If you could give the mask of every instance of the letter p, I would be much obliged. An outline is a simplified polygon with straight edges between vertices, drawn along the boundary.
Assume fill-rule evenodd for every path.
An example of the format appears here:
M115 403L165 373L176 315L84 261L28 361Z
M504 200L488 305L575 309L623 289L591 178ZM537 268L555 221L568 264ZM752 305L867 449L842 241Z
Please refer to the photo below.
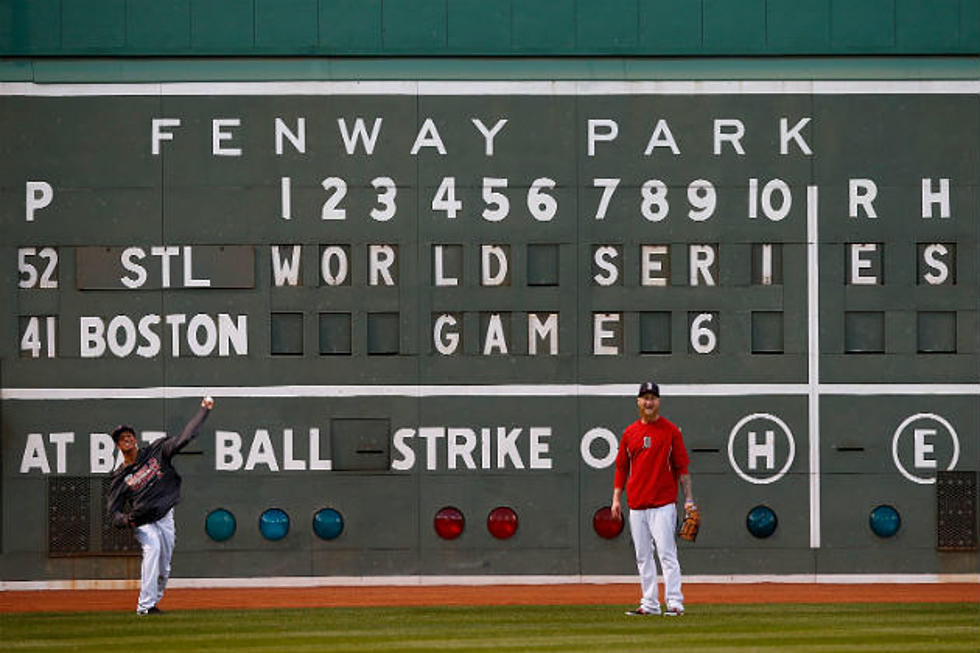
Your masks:
M26 186L25 198L26 208L25 220L29 222L34 220L34 215L36 210L46 207L50 204L53 198L53 190L50 184L44 181L27 181Z

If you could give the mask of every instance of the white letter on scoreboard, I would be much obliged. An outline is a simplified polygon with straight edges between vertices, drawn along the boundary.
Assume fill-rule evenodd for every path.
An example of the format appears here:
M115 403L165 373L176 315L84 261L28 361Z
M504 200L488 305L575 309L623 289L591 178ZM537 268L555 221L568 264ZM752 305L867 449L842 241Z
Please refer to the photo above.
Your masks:
M615 246L601 246L596 249L594 253L594 260L596 267L600 268L601 272L594 275L593 279L599 286L610 286L614 284L618 281L619 271L615 263L611 260L617 257L619 253Z
M452 328L457 326L457 321L455 317L450 314L442 314L436 319L433 329L433 336L434 346L439 353L443 355L452 355L457 351L460 341L460 335L458 331L453 330L446 332L447 327Z
M309 446L310 470L328 471L332 469L332 463L331 459L320 459L320 432L318 428L310 428L309 433Z
M849 217L854 218L858 218L858 211L859 207L863 210L868 218L878 218L873 203L877 195L877 187L874 181L870 179L849 179Z
M218 430L215 431L215 471L236 471L242 468L243 463L243 459L241 451L242 443L241 437L237 432Z
M37 209L43 208L49 205L53 198L53 190L50 184L44 181L28 181L26 184L25 194L26 210L25 220L29 222L34 220L34 215Z
M67 445L74 443L74 432L49 433L49 439L56 447L56 470L58 474L64 474L67 470Z
M282 119L278 117L275 120L275 150L277 155L283 155L284 151L284 142L283 137L289 140L293 147L297 152L305 154L306 150L306 141L305 118L301 117L297 118L296 132L291 131Z
M174 133L167 131L163 131L163 127L179 127L181 124L181 120L172 118L154 118L151 122L151 147L152 155L158 156L160 152L160 141L172 141L174 137Z
M615 332L607 328L608 325L618 324L620 320L620 313L614 313L610 314L598 313L594 315L594 332L593 355L616 355L620 352L618 346L614 340L613 344L607 344L604 342L615 338Z
M235 118L231 119L212 119L212 154L215 156L241 156L242 152L241 148L227 147L222 145L222 141L229 141L234 138L234 134L229 131L224 131L222 127L238 127L241 123L240 119Z
M924 262L931 270L923 274L923 278L929 285L940 285L944 283L948 280L950 272L949 267L944 260L938 258L949 254L948 248L942 244L938 243L928 245L924 248L923 255Z
M485 124L478 118L471 118L472 122L485 138L485 156L494 156L494 139L497 134L509 120L505 119L499 119L493 128L488 130Z
M766 469L773 469L775 466L775 435L773 430L766 430L764 444L758 441L758 433L754 431L748 431L748 468L751 470L756 470L758 466L758 458L765 458Z
M873 253L877 251L877 245L873 243L866 244L851 244L851 275L850 282L854 285L878 285L878 277L873 275L863 275L861 271L870 269L873 266L871 261L861 257L865 253Z
M588 156L592 157L595 156L595 146L596 142L604 141L608 142L616 139L618 135L618 123L610 119L588 119L587 142Z
M37 468L44 474L50 474L50 466L47 455L43 438L40 433L30 433L28 435L19 471L22 474L29 473L32 469Z
M927 458L925 454L932 454L934 451L934 445L926 442L926 436L937 436L937 429L930 429L918 428L913 431L914 451L914 464L915 468L934 469L938 466L935 458Z
M950 199L949 178L943 178L939 179L939 191L932 191L932 178L922 178L922 218L933 218L933 205L938 204L940 208L940 218L950 218Z
M114 440L107 434L103 433L90 433L90 473L96 474L103 473L110 473L115 467L116 460L113 454L115 447Z
M415 464L415 452L407 441L415 436L415 430L407 428L401 428L396 431L393 436L393 443L395 448L402 457L399 459L392 460L391 466L392 470L399 471L404 471L411 470Z
M716 156L721 154L722 141L726 141L730 143L737 154L744 156L745 152L740 142L745 133L744 123L740 120L736 119L714 119L714 148L713 152ZM733 128L732 131L725 131L729 128Z
M529 469L552 469L552 460L547 456L549 452L549 444L543 439L550 438L552 431L550 427L531 427L529 430L530 436Z

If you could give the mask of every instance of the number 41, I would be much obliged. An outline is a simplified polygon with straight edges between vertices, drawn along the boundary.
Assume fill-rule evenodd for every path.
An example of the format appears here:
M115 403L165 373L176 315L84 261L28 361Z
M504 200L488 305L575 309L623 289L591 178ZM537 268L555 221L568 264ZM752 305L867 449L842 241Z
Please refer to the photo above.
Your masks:
M56 316L32 317L22 318L23 329L20 344L21 352L30 352L31 358L39 358L43 348L45 357L53 359L56 355Z

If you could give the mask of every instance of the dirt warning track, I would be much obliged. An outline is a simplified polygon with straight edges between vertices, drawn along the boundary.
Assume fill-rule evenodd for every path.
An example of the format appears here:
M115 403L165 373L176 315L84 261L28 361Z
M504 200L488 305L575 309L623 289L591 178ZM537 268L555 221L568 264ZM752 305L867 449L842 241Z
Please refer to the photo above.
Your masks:
M639 584L561 584L557 585L403 586L331 586L307 588L190 589L178 588L168 590L160 606L167 610L402 606L533 605L634 604L639 598ZM683 585L687 604L790 603L843 603L866 602L911 603L924 602L980 602L980 583L877 584L773 583L749 584L692 584ZM138 591L132 590L33 590L0 592L0 612L134 611Z

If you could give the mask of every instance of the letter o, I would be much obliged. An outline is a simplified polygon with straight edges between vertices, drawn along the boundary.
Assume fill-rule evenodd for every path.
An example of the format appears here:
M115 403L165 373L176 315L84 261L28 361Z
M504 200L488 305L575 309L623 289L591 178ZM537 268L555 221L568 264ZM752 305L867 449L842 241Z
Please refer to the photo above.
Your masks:
M124 315L117 315L110 322L107 329L107 341L110 351L116 356L122 358L131 354L135 346L136 340L136 328L131 319ZM119 331L122 331L125 339L120 343L119 336Z
M190 321L187 328L187 336L188 344L193 354L200 357L207 356L212 353L215 348L217 341L217 329L213 320L206 314L197 314ZM205 332L205 339L203 343L199 338L199 332L202 328Z
M618 451L618 438L609 430L602 427L594 427L585 433L582 438L580 445L580 451L582 459L586 464L595 469L604 469L614 464ZM591 444L597 440L604 440L608 446L608 453L602 458L596 458L591 451Z
M344 249L339 246L329 246L324 249L321 258L321 274L324 282L329 286L336 286L343 285L346 280L349 267L347 255ZM332 259L336 259L336 274L332 269Z

